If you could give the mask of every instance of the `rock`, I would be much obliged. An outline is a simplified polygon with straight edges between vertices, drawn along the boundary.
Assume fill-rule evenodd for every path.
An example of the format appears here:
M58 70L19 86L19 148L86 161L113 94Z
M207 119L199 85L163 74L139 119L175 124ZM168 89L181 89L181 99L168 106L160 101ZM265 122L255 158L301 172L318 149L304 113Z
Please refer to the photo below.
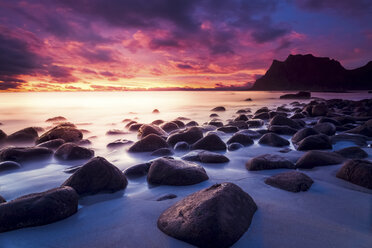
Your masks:
M151 112L154 114L157 114L161 112L157 109L155 109Z
M302 119L306 117L304 114L300 113L296 113L294 114L289 118L294 119Z
M293 120L288 118L281 115L276 115L271 119L269 124L271 125L288 126L295 129L300 129L301 127L297 122Z
M7 136L6 141L6 142L11 143L17 144L18 143L34 143L35 141L38 137L38 133L36 129L32 127L30 127L18 131Z
M75 189L79 195L91 194L95 194L102 191L106 191L113 192L127 188L126 187L128 182L125 176L119 169L102 157L95 157L90 160L79 169L64 182L61 186L69 186Z
M334 135L336 132L336 126L334 124L327 122L322 122L324 123L319 123L314 126L313 128L320 133L322 133L329 136Z
M58 117L53 117L46 120L46 122L52 122L54 123L59 122L63 122L68 120L64 117L62 116L56 116Z
M246 98L245 101L252 101L252 99L250 98Z
M137 121L134 121L132 120L128 122L125 126L125 128L130 128L130 126L137 123Z
M261 137L262 135L261 133L251 130L242 130L240 131L239 131L235 134L243 134L248 136L252 139L257 139Z
M22 228L49 224L66 218L77 212L78 208L78 196L73 188L69 187L62 187L53 189L43 192L26 195L5 203L0 204L0 232L4 232Z
M196 150L192 151L182 157L183 160L192 161L196 161L204 163L224 163L229 162L229 159L225 156L221 154L213 152L201 150Z
M188 127L199 126L199 124L195 121L191 121L187 123L186 126Z
M62 139L52 139L54 140L50 140L39 144L35 147L43 147L48 148L54 150L55 150L65 143L66 142Z
M183 185L189 185L196 184L209 179L209 178L203 167L195 163L165 158L160 158L152 162L147 177L147 181L152 184L169 185L176 185L174 186Z
M274 175L266 179L265 178L265 183L271 186L282 189L287 191L294 192L306 191L310 188L313 183L313 181L310 177L303 173L296 171L288 171L290 172L285 172Z
M6 133L2 130L0 128L0 144L5 141L6 137L7 137Z
M10 147L4 149L0 151L0 161L12 161L20 163L39 160L46 160L51 158L53 154L53 150L47 148L41 147L33 147L29 148L23 147Z
M134 143L133 141L125 139L119 139L109 143L106 147L110 149L114 149L124 146L129 145Z
M270 112L269 111L268 107L263 107L259 109L254 113L257 114L266 112Z
M253 117L253 119L257 119L266 120L270 119L270 116L268 112L263 112L261 113L255 114Z
M286 146L290 144L288 140L285 139L274 133L267 133L260 138L258 142L259 144L271 146L278 147Z
M312 135L308 136L299 142L298 145L297 150L302 151L311 150L315 150L315 149L319 150L328 149L332 149L332 144L328 136L323 134L315 134L317 135Z
M144 163L135 165L128 168L124 171L124 175L129 178L136 178L141 177L147 175L147 174L152 163L153 162L147 162L149 163Z
M368 157L368 153L367 153L362 149L359 147L349 147L341 149L337 151L335 151L335 152L346 158L351 159L361 159L366 158Z
M160 216L157 223L159 229L166 234L175 238L186 242L198 247L211 247L216 248L232 246L246 232L250 225L254 214L257 209L257 206L252 198L240 188L232 183L224 183L220 184L216 184L206 189L201 190L186 197L163 212Z
M128 133L122 130L116 129L112 129L108 131L107 130L106 135L121 135L128 134Z
M235 151L240 149L244 147L242 144L236 142L228 144L228 150L231 151Z
M215 113L213 113L209 115L209 117L214 118L215 117L219 117L219 115Z
M161 127L162 129L168 133L169 133L180 128L178 126L176 123L172 122L167 122L161 125Z
M336 126L341 126L342 124L338 121L336 119L325 117L321 117L318 121L317 123L319 124L320 123L331 123Z
M164 130L159 127L154 125L149 125L145 124L141 126L138 131L138 138L141 139L145 137L150 134L155 134L159 136L163 136L166 137L167 135L167 134Z
M156 150L149 155L153 156L166 156L173 155L173 153L171 149L167 148L161 148Z
M135 123L129 126L129 131L135 132L139 130L143 124L141 123Z
M218 127L222 127L224 125L223 122L219 121L216 121L212 120L208 122L208 125L210 125Z
M240 130L237 127L233 126L222 126L224 127L220 127L216 130L219 131L221 131L225 133L235 133Z
M162 201L176 198L178 196L174 194L167 194L165 195L160 197L155 200L158 201Z
M36 141L36 145L50 140L58 139L62 139L66 142L76 142L80 141L83 137L83 135L81 131L70 125L65 124L61 124L48 131L39 137L40 138Z
M344 134L339 134L335 135L330 138L332 143L335 144L338 142L351 142L359 146L367 146L367 137L362 135Z
M203 138L203 131L198 127L191 127L171 135L167 138L167 143L168 143L172 146L173 146L178 142L182 141L186 142L190 145L194 144L194 143L202 138Z
M226 111L225 107L221 106L219 106L214 108L210 111L218 112L225 111Z
M275 116L279 116L286 117L288 116L288 114L284 112L279 112L271 111L267 113L269 114L269 119L271 119L275 117Z
M240 114L239 116L234 119L234 121L247 121L248 119L248 117L244 114Z
M246 122L249 128L255 128L260 127L264 125L264 121L260 119L252 119Z
M277 169L284 168L293 169L296 167L295 166L292 162L281 156L272 154L264 154L259 156L258 156L251 159L246 163L246 168L251 171L264 170Z
M6 201L0 194L0 204L6 202Z
M0 162L0 172L9 170L20 169L21 167L22 166L18 163L13 161L3 161L5 162Z
M289 148L285 148L280 150L277 152L284 153L288 153L292 151L293 150Z
M154 120L151 124L155 125L159 125L165 122L162 120Z
M155 134L150 134L148 135L142 139L136 142L130 147L128 151L131 152L152 152L158 149L163 148L168 148L168 145L166 141L161 137Z
M370 161L366 160L347 160L343 165L339 171L337 172L336 177L350 182L357 185L370 189L372 189L372 164Z
M361 125L350 130L346 131L348 133L362 135L369 137L372 137L372 124L368 124L366 123L362 125Z
M310 92L300 91L300 92L293 94L287 94L280 96L280 99L310 99L311 95L311 93Z
M305 138L311 135L315 135L319 134L319 132L312 128L308 128L310 127L301 129L294 134L291 139L294 144L296 144L298 143Z
M254 142L252 138L250 136L243 133L235 133L227 142L227 144L235 143L239 143L244 146L249 146L253 144Z
M181 142L177 142L174 147L174 150L179 151L186 151L190 149L190 145L186 142L182 141Z
M87 159L85 160L92 158L94 155L94 151L90 149L76 145L76 144L68 142L59 147L56 151L54 155L58 160L66 161L75 160L82 160Z
M312 106L311 115L314 116L323 116L327 115L328 111L328 107L324 104L316 104Z
M283 126L277 125L270 125L268 129L271 132L273 132L277 134L288 135L292 135L296 133L297 131L298 130L291 127L284 125Z
M171 121L173 122L180 128L184 128L185 126L184 122L181 121L176 119L176 120Z
M238 128L239 129L248 129L248 124L244 121L232 121L234 122L229 122L229 126L233 126Z
M318 166L322 166L338 164L342 163L345 159L344 157L336 153L332 152L321 151L317 151L313 150L315 151L309 151L304 154L296 163L296 167L299 168L306 169L310 169Z
M191 147L192 150L196 150L198 149L211 151L222 150L226 150L226 145L221 139L218 135L214 134L209 134L211 135L208 135L194 143Z

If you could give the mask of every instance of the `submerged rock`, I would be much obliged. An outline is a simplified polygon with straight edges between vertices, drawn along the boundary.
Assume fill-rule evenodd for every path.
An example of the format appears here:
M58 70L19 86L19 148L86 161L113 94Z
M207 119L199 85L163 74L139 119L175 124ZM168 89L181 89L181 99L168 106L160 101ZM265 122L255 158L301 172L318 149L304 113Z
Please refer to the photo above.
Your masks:
M53 117L46 120L46 122L60 122L67 121L67 119L65 117L61 116L55 116L57 117Z
M102 157L95 157L90 160L79 169L64 182L61 186L69 186L75 189L79 195L90 194L95 194L99 192L104 191L114 192L120 190L125 189L128 183L126 178L124 174L115 166Z
M226 111L225 107L221 106L219 106L214 108L210 111L218 112L225 111Z
M130 140L124 139L119 139L109 143L106 147L110 149L113 149L128 145L133 144L134 142Z
M257 139L261 137L262 135L261 133L251 130L241 130L236 133L237 134L243 134L248 136L252 139Z
M261 119L253 119L249 120L245 123L247 124L249 128L256 128L260 127L264 125L264 121Z
M287 191L294 192L306 191L310 188L313 183L313 181L310 177L303 173L296 171L291 171L289 172L285 172L274 175L266 179L265 178L265 183L271 186L282 189Z
M368 140L366 136L353 134L338 134L331 137L330 138L332 143L335 144L338 142L351 142L358 146L367 146L367 140Z
M290 144L288 140L285 139L274 133L268 133L264 135L260 138L260 139L258 143L261 144L270 146L279 147L286 146Z
M186 142L190 145L194 144L194 143L202 138L203 138L203 132L201 128L197 127L191 127L176 133L175 133L171 135L167 138L167 143L168 143L172 146L173 146L178 142L182 141Z
M50 159L51 158L53 154L53 150L47 148L41 147L34 147L28 148L24 147L18 148L20 147L10 147L4 149L0 151L0 161L14 161L20 163L31 161L42 160Z
M243 133L235 133L227 142L227 144L235 143L239 143L244 146L249 146L253 144L254 142L250 136Z
M105 133L107 134L105 135L121 135L126 134L128 133L122 130L116 129L111 129Z
M38 134L37 130L33 127L28 127L30 128L25 128L9 135L6 138L6 142L11 143L34 143L37 138L38 138Z
M43 147L55 150L65 143L66 142L62 139L54 139L52 140L51 140L38 144L37 147Z
M341 149L337 151L335 151L335 152L346 158L351 159L361 159L366 158L368 157L368 153L367 153L362 149L359 147L349 147Z
M6 201L0 194L0 204L6 202Z
M231 151L235 151L240 149L244 147L242 144L236 142L228 144L228 150Z
M21 165L19 163L12 161L3 161L5 162L0 162L0 172L4 171L17 169L21 168Z
M131 152L152 152L158 149L163 148L168 148L168 145L166 141L161 137L155 134L150 134L148 135L142 139L136 142L130 147L128 151Z
M364 123L364 124L352 129L347 131L347 133L357 134L366 136L371 137L372 137L372 119Z
M159 127L154 125L149 125L145 124L141 126L138 131L138 138L142 139L150 134L155 134L159 136L167 136L167 134L164 130Z
M367 160L347 160L343 165L336 175L339 178L350 182L357 185L370 189L372 189L372 162L371 162Z
M306 169L310 169L319 166L325 166L330 165L339 164L345 161L344 157L336 153L332 152L321 151L317 151L313 150L315 151L310 151L305 153L296 163L296 167L299 168Z
M190 145L186 142L182 141L178 142L177 142L174 147L174 150L179 151L186 151L190 149Z
M198 149L211 151L222 150L226 150L226 145L221 139L218 135L214 134L210 134L199 140L191 146L192 151L193 150L197 150Z
M305 138L311 135L316 135L320 133L313 128L308 127L306 128L301 129L294 134L291 139L294 144L296 144L298 143Z
M321 123L315 124L313 128L320 133L330 136L335 134L336 132L336 126L334 124L327 122L323 122Z
M167 148L161 148L156 150L149 155L153 156L166 156L173 155L173 153L171 149Z
M66 218L77 212L78 208L78 196L74 189L70 187L60 187L43 192L26 195L11 201L0 204L0 232L4 232L20 228L44 225L49 224Z
M209 247L213 248L228 247L232 246L246 232L250 225L254 214L257 209L257 206L252 198L238 186L232 183L224 183L220 184L216 184L206 189L201 190L186 197L163 212L160 216L157 223L159 229L168 235L196 246L201 247Z
M312 135L308 136L299 142L298 145L297 150L302 151L311 150L315 150L332 149L332 144L328 136L323 134L315 134L317 135Z
M148 182L153 184L168 185L189 185L196 184L209 179L209 178L203 167L195 163L165 158L160 158L154 161L153 161L148 172L147 179Z
M54 155L57 159L64 161L77 160L89 159L93 157L94 155L94 151L90 149L83 147L77 145L73 143L65 143L57 149Z
M182 157L183 160L192 161L196 161L206 163L222 163L229 162L229 159L225 156L221 154L213 152L201 150L196 150L192 151Z
M265 154L258 156L251 159L246 163L246 168L251 171L263 170L278 169L283 168L294 169L295 167L294 163L281 156L272 154Z
M178 196L174 194L167 194L165 195L160 197L155 200L158 201L162 201L176 198Z
M48 131L39 137L39 139L35 142L38 144L51 140L58 139L62 139L66 142L76 142L80 141L83 137L83 136L82 132L71 125L69 124L61 124Z
M270 125L268 129L269 131L277 134L288 135L292 135L296 133L297 131L297 129L295 129L289 126L283 125Z

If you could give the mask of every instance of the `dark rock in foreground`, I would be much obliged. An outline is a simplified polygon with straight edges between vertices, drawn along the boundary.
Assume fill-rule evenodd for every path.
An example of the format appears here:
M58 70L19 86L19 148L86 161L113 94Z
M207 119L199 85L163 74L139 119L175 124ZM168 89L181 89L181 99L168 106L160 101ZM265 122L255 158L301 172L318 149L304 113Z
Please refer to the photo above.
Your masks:
M155 134L149 134L149 135L140 140L136 142L130 147L128 151L131 152L152 152L158 149L163 148L168 148L168 145L166 141L161 137Z
M4 149L0 151L0 161L14 161L19 163L31 161L42 160L50 159L53 155L53 151L50 149L42 147L35 147L27 148L23 147L19 148L15 147L10 147Z
M276 169L284 168L293 169L295 168L295 166L292 162L281 156L272 154L264 154L259 156L258 156L251 159L246 163L246 168L251 171L263 170Z
M264 135L260 138L260 139L258 143L261 144L270 146L279 147L286 146L290 144L288 140L285 139L274 133L268 133Z
M359 147L348 147L346 148L341 149L337 151L335 151L335 152L344 157L350 159L360 159L367 158L368 156L368 155L364 150Z
M168 235L196 246L213 248L228 247L232 246L246 232L250 225L254 214L257 209L257 206L254 201L249 195L236 185L231 183L224 183L220 184L216 184L206 189L199 191L188 196L175 204L163 212L160 216L157 223L159 229Z
M152 162L149 170L147 178L148 182L153 184L168 185L189 185L196 184L209 179L209 178L203 167L195 163L165 158L160 158Z
M4 232L16 229L27 227L38 226L52 223L61 220L70 216L77 212L78 208L78 196L74 189L70 187L62 187L49 190L44 192L26 195L5 203L0 204L0 232Z
M325 166L330 165L339 164L345 161L344 157L338 154L333 152L319 151L309 151L304 154L296 163L296 167L299 168L306 169L310 169L319 166Z
M198 149L211 151L226 150L226 145L221 139L218 135L214 134L210 134L199 140L191 146L192 151L193 150L197 150Z
M89 159L93 157L94 155L94 151L90 149L83 147L77 145L73 143L65 143L56 150L54 156L58 159L63 161L78 160Z
M86 163L65 181L61 186L69 186L75 189L79 195L88 194L95 194L102 191L106 191L113 192L127 188L126 187L128 182L124 174L115 166L102 157L95 157Z
M3 161L5 162L0 162L0 172L4 171L17 169L21 168L21 165L19 163L12 161Z
M297 150L302 151L311 150L315 150L332 149L332 144L328 136L323 134L318 134L316 135L312 135L308 136L299 142L297 149Z
M289 172L285 172L274 175L266 179L265 178L265 183L271 186L282 189L287 191L294 192L306 191L310 188L313 183L313 181L310 177L303 173L296 171L291 171Z
M235 143L239 143L244 146L249 146L253 144L254 142L251 137L245 134L241 133L235 133L227 142L227 144Z
M196 161L204 163L224 163L229 162L229 159L225 156L221 154L213 152L201 150L196 150L192 151L182 157L183 160L192 161Z
M280 96L280 99L309 99L311 97L311 93L309 92L304 91L300 91L300 92L293 94L287 94Z
M291 139L294 144L296 144L303 140L305 138L311 135L315 135L320 133L319 132L312 128L308 127L306 128L301 129L294 134Z
M370 161L364 160L349 160L345 162L341 168L337 173L337 177L345 180L357 185L368 188L368 189L372 189L372 164Z

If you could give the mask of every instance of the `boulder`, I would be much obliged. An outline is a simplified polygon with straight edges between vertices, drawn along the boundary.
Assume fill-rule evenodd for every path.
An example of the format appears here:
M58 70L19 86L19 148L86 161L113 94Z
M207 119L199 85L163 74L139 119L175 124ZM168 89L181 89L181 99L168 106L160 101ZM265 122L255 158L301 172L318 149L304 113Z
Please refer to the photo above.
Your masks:
M323 116L327 115L328 111L328 109L327 105L323 104L316 104L312 106L311 113L312 116Z
M240 149L244 147L242 144L236 142L228 144L228 150L231 151L235 151Z
M300 113L296 113L294 114L289 118L294 119L302 119L306 117L304 114Z
M234 119L234 121L247 121L248 119L248 117L244 114L240 114L239 116Z
M42 160L50 159L51 158L53 154L53 150L47 148L41 147L33 147L29 148L23 147L10 147L4 149L0 151L0 161L12 161L20 163L31 161Z
M174 147L174 150L179 151L186 151L190 149L190 145L186 142L182 141L178 142L177 142Z
M224 125L223 122L214 120L212 120L208 122L208 125L211 125L217 127L222 127Z
M196 150L198 149L211 151L220 150L226 150L226 145L221 139L218 135L214 134L210 134L202 138L193 144L191 147L192 150Z
M157 109L155 109L151 112L154 114L157 114L161 112Z
M301 127L297 122L293 120L288 118L281 115L276 115L271 119L269 124L272 126L275 125L284 126L288 126L294 129L300 129Z
M253 119L257 119L266 120L270 119L270 116L268 112L263 112L261 113L255 114L253 117Z
M135 178L141 177L147 175L148 172L152 162L146 162L148 163L143 163L132 166L128 168L124 171L124 175L130 179Z
M287 94L280 96L280 99L310 99L311 95L311 93L310 92L300 91L300 92L293 94Z
M94 155L94 151L90 149L76 145L76 144L68 142L59 147L55 152L54 156L59 160L65 161L76 160L82 160L87 159L85 160L92 158Z
M65 143L66 142L62 139L52 139L54 140L50 140L39 144L35 147L43 147L48 148L54 150L55 150Z
M185 126L184 122L182 122L182 121L178 119L177 121L177 119L172 121L173 122L180 128L184 128Z
M199 124L195 121L191 121L187 123L186 126L188 127L199 126Z
M160 148L156 150L149 155L154 156L166 156L173 155L173 153L171 149L167 148Z
M369 137L372 137L372 125L366 124L366 123L362 125L361 125L350 130L346 131L348 133L362 135Z
M131 124L128 129L129 129L129 131L135 132L139 130L143 124L141 123L133 123L135 124Z
M249 146L253 144L254 142L252 138L248 135L241 133L235 133L227 142L227 144L235 143L239 143L244 146Z
M46 122L52 122L54 123L59 122L63 122L68 120L64 117L62 116L55 116L57 117L53 117L46 120Z
M294 134L291 139L294 144L296 144L305 138L311 135L315 135L319 134L319 132L312 128L308 128L310 127L301 129Z
M262 119L258 118L256 119L252 119L247 121L246 124L247 124L249 128L255 128L260 127L264 125L264 121Z
M336 132L336 126L334 124L327 122L323 122L321 123L315 124L313 128L320 133L330 136L335 134Z
M196 184L209 179L209 178L203 167L195 163L191 162L184 161L171 159L167 158L160 158L153 161L148 172L147 181L152 184L169 185L173 185L177 186L182 185L189 185Z
M357 185L370 189L372 189L372 162L371 162L367 160L347 160L343 165L337 173L336 176L337 177L341 179L345 180Z
M138 131L138 138L141 139L149 135L150 134L155 134L159 136L167 136L167 134L164 130L159 127L155 125L149 125L145 124L141 126Z
M296 163L296 167L299 168L306 169L310 169L319 166L325 166L330 165L339 164L345 161L344 157L336 153L332 152L321 151L317 151L313 150L315 151L309 151L304 154Z
M136 142L130 147L128 151L131 152L152 152L158 149L163 148L168 148L168 145L166 141L161 137L155 134L149 134L149 135L140 140Z
M106 147L110 149L114 149L128 145L133 144L134 142L130 140L124 139L118 139L114 141L109 143Z
M222 126L224 127L220 127L216 130L219 131L221 131L225 133L235 133L240 130L237 127L233 126Z
M258 156L251 159L246 163L246 168L251 171L264 170L276 169L285 168L290 169L294 169L295 167L294 163L281 156L272 154L264 154L259 156Z
M211 111L218 112L226 111L225 107L221 106L217 106L219 107L216 107L212 109L211 110Z
M5 162L0 162L0 172L4 171L17 169L21 168L21 165L19 163L12 161L3 161Z
M155 120L150 124L159 125L163 123L164 123L164 121L160 119L156 120Z
M26 195L10 201L0 204L0 232L4 232L22 228L44 225L52 223L66 218L76 213L78 209L78 196L74 189L70 187L60 187L43 192Z
M274 133L267 133L261 137L258 142L259 144L271 146L278 147L286 146L290 144L288 140L285 139Z
M232 121L234 122L229 122L229 126L233 126L238 128L239 129L248 129L248 123L247 125L246 121Z
M308 136L299 142L298 145L297 150L302 151L311 150L315 150L332 149L332 144L328 136L323 134L315 134L317 135L312 135Z
M342 125L338 120L331 118L326 117L322 117L317 121L318 125L320 123L331 123L336 126L340 126Z
M362 149L359 147L355 146L353 147L349 147L341 149L335 152L346 158L351 159L361 159L366 158L368 157L368 153L367 153Z
M58 139L62 139L66 142L76 142L80 141L83 137L83 136L82 132L71 125L69 124L61 124L48 131L39 137L37 141L36 140L36 144L38 144L51 140Z
M64 182L61 186L69 186L75 189L79 195L91 194L95 194L102 191L106 191L113 192L127 188L126 187L128 182L124 174L115 166L102 157L95 157L90 160L79 169Z
M274 175L265 179L265 183L271 186L282 189L287 191L294 192L306 191L310 188L313 183L313 181L310 177L303 173L296 171L288 171L290 172L285 172Z
M157 223L158 228L163 232L168 235L198 247L214 248L229 247L233 245L246 232L250 225L254 214L257 209L257 206L252 198L238 186L232 183L223 183L221 184L216 184L206 189L201 190L186 197L163 212L160 216Z
M38 134L37 130L33 127L29 127L18 131L7 136L6 141L6 142L11 143L34 143L37 138L38 138Z
M201 150L195 150L188 153L182 157L183 160L192 161L196 161L204 163L224 163L229 162L229 159L225 156L221 154L213 152Z
M170 135L167 139L167 143L168 143L172 146L173 146L178 142L182 141L186 142L191 145L202 138L203 138L203 132L201 128L197 127L192 127Z
M296 133L297 131L297 129L295 129L289 126L283 125L270 125L268 129L269 131L277 134L288 135L292 135Z
M169 133L180 128L178 126L176 123L172 122L167 122L163 124L160 127L165 131L168 133Z
M263 113L268 112L269 112L269 111L268 107L262 107L256 111L255 114Z

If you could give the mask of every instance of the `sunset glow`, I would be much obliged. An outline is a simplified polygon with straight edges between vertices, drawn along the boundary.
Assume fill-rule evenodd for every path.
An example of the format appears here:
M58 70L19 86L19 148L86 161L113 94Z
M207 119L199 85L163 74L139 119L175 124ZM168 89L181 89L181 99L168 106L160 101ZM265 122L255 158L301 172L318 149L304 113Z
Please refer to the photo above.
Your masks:
M337 59L347 68L353 68L364 65L371 57L372 25L368 18L372 10L371 5L364 1L315 1L305 0L283 1L185 1L171 0L149 1L103 1L99 0L87 1L48 1L44 0L30 1L12 1L0 0L0 91L105 91L208 88L215 89L246 89L267 70L273 59L283 60L291 53L311 53L317 56L327 56Z

